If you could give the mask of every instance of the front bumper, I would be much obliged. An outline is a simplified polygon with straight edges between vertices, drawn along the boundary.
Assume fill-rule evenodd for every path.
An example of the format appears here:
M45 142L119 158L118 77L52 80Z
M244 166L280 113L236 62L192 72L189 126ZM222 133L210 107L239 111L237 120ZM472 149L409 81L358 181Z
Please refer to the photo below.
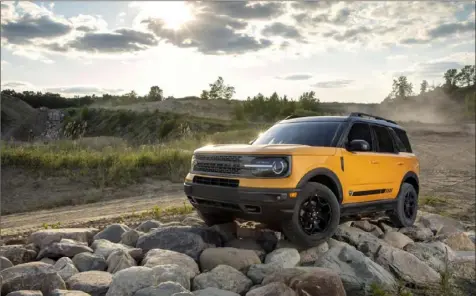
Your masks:
M266 223L270 223L279 222L287 218L291 218L294 210L296 199L289 197L289 193L298 193L300 189L272 189L254 188L230 187L200 184L189 182L184 182L184 191L190 202L194 207L205 213L210 212L224 212L228 215L238 218Z

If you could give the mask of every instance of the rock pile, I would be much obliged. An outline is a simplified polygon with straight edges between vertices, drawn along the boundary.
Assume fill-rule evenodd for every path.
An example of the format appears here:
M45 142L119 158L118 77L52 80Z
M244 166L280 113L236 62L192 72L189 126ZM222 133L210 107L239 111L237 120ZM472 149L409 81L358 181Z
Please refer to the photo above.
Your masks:
M341 224L334 237L313 248L301 249L283 238L280 233L246 224L234 223L207 227L199 218L189 217L182 222L164 224L158 221L146 221L134 229L122 224L109 225L101 231L93 228L41 230L32 234L27 245L0 245L0 270L1 295L79 296L83 295L102 296L243 296L352 295L373 295L375 287L393 292L403 283L408 287L424 289L438 284L448 262L470 262L474 265L474 235L466 233L463 225L447 218L431 214L422 214L414 227L397 229L385 221L363 220ZM459 256L460 251L466 252L464 257Z

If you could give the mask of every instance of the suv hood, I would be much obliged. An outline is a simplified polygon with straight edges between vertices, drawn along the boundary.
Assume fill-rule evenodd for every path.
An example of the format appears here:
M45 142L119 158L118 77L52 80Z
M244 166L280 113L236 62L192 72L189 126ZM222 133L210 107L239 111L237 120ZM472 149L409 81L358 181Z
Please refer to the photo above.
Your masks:
M278 154L295 155L303 155L328 156L336 154L336 148L332 147L316 147L304 145L286 144L255 145L239 144L224 144L222 145L211 145L202 147L194 151L194 153L219 154L234 154L245 155L249 154L270 155Z

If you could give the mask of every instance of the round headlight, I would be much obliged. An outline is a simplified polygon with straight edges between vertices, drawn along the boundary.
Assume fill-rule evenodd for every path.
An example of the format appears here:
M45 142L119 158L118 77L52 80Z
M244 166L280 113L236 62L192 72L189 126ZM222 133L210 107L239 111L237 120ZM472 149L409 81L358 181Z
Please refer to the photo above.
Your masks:
M272 167L273 172L277 175L281 175L287 168L287 165L285 161L283 160L278 160L273 162Z

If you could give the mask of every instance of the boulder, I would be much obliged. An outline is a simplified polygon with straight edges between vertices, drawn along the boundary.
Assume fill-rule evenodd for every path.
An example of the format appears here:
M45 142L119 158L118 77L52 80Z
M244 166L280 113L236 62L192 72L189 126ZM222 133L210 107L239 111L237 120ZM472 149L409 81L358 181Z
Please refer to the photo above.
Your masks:
M419 259L417 257L410 253L391 246L382 246L376 256L375 261L386 269L396 274L399 279L412 284L418 287L428 287L438 283L440 280L439 274L427 264Z
M32 261L36 258L37 254L37 252L33 250L29 249L22 245L3 245L5 246L0 246L0 256L4 257L11 261L12 264L14 265L31 262Z
M214 287L216 288L234 292L239 294L243 294L247 292L252 285L252 281L243 274L237 270L232 267L224 265L219 265L212 270L201 274L196 276L193 280L193 289L195 290L204 289L210 287Z
M193 226L201 226L205 227L207 226L205 222L201 219L197 217L194 217L190 216L185 218L184 219L181 223L182 225Z
M49 295L54 289L66 289L65 282L57 273L53 266L42 262L31 262L27 263L21 264L5 269L0 272L0 277L2 280L3 285L1 287L1 295L5 295L11 292L21 290L40 290L45 295Z
M288 248L293 248L298 250L300 255L300 265L305 266L312 266L319 256L323 254L328 251L329 247L328 243L324 242L314 247L308 248L303 248L287 240L280 240L277 245L275 249Z
M72 260L74 264L80 272L91 271L102 271L106 270L107 266L107 264L105 258L101 255L86 252L75 255Z
M260 259L254 251L250 250L244 250L233 248L226 248L210 248L206 249L201 253L200 258L200 265L202 272L211 270L219 265L227 265L232 267L242 272L246 273L250 265L262 263Z
M130 229L127 225L121 224L111 224L95 235L93 239L95 240L104 239L114 243L119 243L121 240L122 234L130 230Z
M60 242L63 238L67 239L71 239L75 241L84 242L88 244L88 245L92 243L94 235L99 231L94 228L64 228L62 229L48 229L40 230L30 235L29 241L33 243L36 246L41 249L50 245L55 242Z
M132 296L138 291L144 288L152 286L156 284L157 282L156 278L152 269L147 267L138 266L134 267L131 267L120 271L114 274L112 281L106 295L109 296Z
M21 291L16 291L8 293L6 296L43 296L43 294L41 291L37 290L19 290Z
M325 269L320 269L319 271L306 273L296 276L291 279L289 286L295 291L297 295L316 296L325 295L342 296L346 296L346 292L343 285L342 281L339 275L331 270Z
M295 249L289 248L280 248L282 249L277 249L267 255L265 259L265 264L276 264L282 267L283 268L290 268L296 266L300 261L301 260L299 252Z
M188 292L187 290L178 283L173 282L169 281L170 282L165 282L160 284L157 286L153 286L141 289L137 291L134 295L137 296L175 296L179 293ZM189 294L193 295L194 294L188 293Z
M155 230L140 237L137 243L137 247L142 249L146 252L153 249L162 249L174 251L188 255L197 261L202 251L209 246L200 235L175 227L170 227L168 228L160 228Z
M405 227L400 229L399 232L406 235L407 236L417 242L422 242L430 240L434 237L432 232L429 228L416 226L411 226L409 227Z
M445 271L446 263L445 265L447 255L449 263L455 259L456 255L448 246L441 242L436 241L427 243L419 242L412 244L407 245L404 249L407 253L408 252L427 264L433 269L441 273Z
M63 257L58 260L53 266L58 273L64 281L66 281L72 276L78 273L80 273L79 272L70 258L66 257Z
M338 240L345 242L353 246L370 258L374 257L381 245L388 245L385 241L379 239L373 235L369 233L357 228L344 225L339 225L334 236Z
M407 236L402 233L398 232L387 232L382 239L390 245L396 248L402 249L408 244L414 243L412 242L414 241Z
M250 238L245 238L241 239L234 239L225 243L225 247L229 247L233 248L251 250L255 252L262 261L264 261L266 254L265 250L254 240Z
M130 267L137 266L136 262L126 250L116 250L111 253L107 259L106 263L108 267L106 271L113 274L119 271Z
M217 288L211 287L208 288L194 291L193 290L193 295L196 296L239 296L241 295L234 292L223 290Z
M46 258L42 258L42 259L38 261L45 263L52 265L53 265L57 262L55 260L48 258L44 257Z
M135 247L140 236L144 234L134 229L130 229L122 234L120 243L131 247Z
M190 275L187 269L176 264L170 264L166 265L162 265L156 266L152 268L154 274L157 280L157 283L161 283L170 281L178 283L182 286L188 290L190 290L190 279L191 281Z
M37 257L38 260L45 257L56 259L64 257L73 257L79 253L88 252L92 252L94 251L83 242L77 242L73 240L69 239L61 239L61 242L55 242L41 249Z
M58 290L54 290L51 294L51 296L89 296L91 295L82 291L66 290L62 290L56 289Z
M315 266L331 269L339 275L343 283L345 290L348 295L363 296L368 294L373 283L377 284L382 287L393 288L396 283L394 277L385 269L371 260L361 252L349 245L339 246L333 247L316 261Z
M461 223L451 218L435 214L425 213L420 213L419 222L421 222L425 227L430 228L435 235L444 236L448 236L452 234L464 231L464 225Z
M264 224L252 222L253 221L248 221L244 223L240 223L236 222L237 228L237 238L248 238L253 239L258 242L263 249L267 252L271 252L275 249L278 242L281 238L281 233L273 231L267 228Z
M117 250L122 250L126 251L137 261L143 260L142 259L142 250L139 248L134 248L124 245L117 243L113 243L107 240L101 239L94 241L91 246L94 251L94 254L102 256L104 258L108 258L111 253Z
M372 224L367 220L358 220L360 221L355 221L351 223L351 226L358 228L367 232L370 232L374 230L376 226L373 224Z
M69 278L67 282L68 289L82 291L88 293L92 296L102 296L106 294L112 281L112 275L109 273L101 271L89 271L85 272L78 273Z
M161 222L154 220L149 220L140 224L136 229L137 231L146 233L150 231L152 229L161 227L163 225Z
M225 244L237 238L236 224L234 222L230 222L230 223L221 224L217 224L210 227L210 229L211 229L216 232L220 235L223 242Z
M292 279L301 275L306 274L318 274L324 271L331 271L328 269L317 267L296 267L292 268L286 268L278 270L264 277L260 285L266 285L270 283L276 282L280 282L290 286Z
M274 282L254 289L245 294L247 295L245 296L273 296L277 295L284 296L296 296L296 293L290 288L284 284L279 282Z
M247 276L256 284L261 284L261 283L265 277L274 273L284 268L283 267L282 265L278 263L270 263L268 264L259 264L251 265L247 273Z
M2 270L13 266L12 262L7 258L2 256L0 256L0 271L2 271Z
M142 265L148 267L154 267L159 265L176 264L186 269L188 274L191 279L200 273L199 268L196 262L189 256L182 253L177 252L168 250L158 249L153 249L147 253L142 261Z
M444 241L444 243L450 247L452 249L456 251L475 251L475 243L471 240L467 234L462 232L457 232L459 233L454 233L449 235Z

